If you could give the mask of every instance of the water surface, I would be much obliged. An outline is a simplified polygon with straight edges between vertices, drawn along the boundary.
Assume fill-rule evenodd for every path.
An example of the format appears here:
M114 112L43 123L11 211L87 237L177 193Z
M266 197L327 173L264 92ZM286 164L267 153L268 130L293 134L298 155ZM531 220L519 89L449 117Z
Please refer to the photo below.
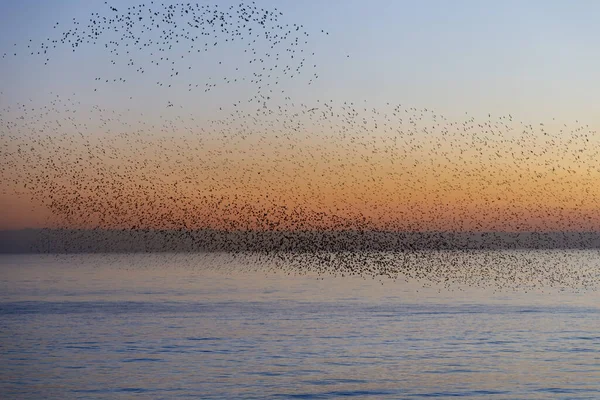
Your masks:
M446 290L416 282L325 276L301 276L252 270L240 258L233 263L216 257L166 255L70 256L0 256L0 397L5 398L306 398L448 398L459 397L536 399L551 398L600 399L600 304L597 292L564 290L499 291L488 288Z

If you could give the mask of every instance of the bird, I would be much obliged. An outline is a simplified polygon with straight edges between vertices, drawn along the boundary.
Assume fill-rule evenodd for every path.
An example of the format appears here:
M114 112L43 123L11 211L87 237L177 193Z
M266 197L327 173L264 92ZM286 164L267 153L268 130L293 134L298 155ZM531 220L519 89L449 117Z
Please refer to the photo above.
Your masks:
M302 24L283 21L284 14L276 8L260 8L253 2L227 6L192 3L159 4L151 1L121 9L105 3L107 10L92 12L87 19L72 18L72 26L55 24L57 35L41 41L36 47L30 38L28 46L29 56L43 56L45 65L52 62L52 55L65 45L75 53L86 47L95 46L106 52L112 65L123 63L141 75L153 67L162 73L163 78L156 82L156 86L173 88L180 82L186 82L190 91L203 87L206 94L223 84L234 84L244 80L240 75L230 75L206 80L219 83L188 81L199 78L197 74L189 75L194 68L195 54L206 53L218 47L244 46L244 52L238 56L236 71L245 63L244 70L252 72L253 78L248 81L257 89L250 99L257 102L262 95L267 95L284 78L307 72L308 61L316 54L308 51L310 45L309 40L317 36ZM126 83L126 78L122 77L95 80L107 83ZM174 57L171 53L175 47L182 49L182 56ZM319 76L312 73L310 82ZM222 65L223 60L215 60L218 65Z
M587 198L576 193L593 189L593 162L598 146L586 146L598 136L588 126L577 124L564 136L542 134L543 127L508 119L479 119L467 116L464 120L454 120L434 111L392 103L384 107L372 107L363 101L318 99L311 104L288 97L275 108L237 109L203 124L179 111L152 124L140 113L93 106L85 109L76 96L58 97L39 109L29 104L15 104L2 109L2 173L6 182L10 178L18 191L42 201L66 227L81 227L84 231L48 230L40 248L103 251L129 245L145 251L224 251L234 254L259 254L265 268L303 274L359 276L376 279L417 280L426 285L440 285L451 290L471 286L510 290L556 287L595 288L597 277L593 270L566 265L550 251L544 265L523 254L491 250L516 247L548 249L564 246L598 246L598 238L584 233L570 235L530 232L538 223L552 223L548 228L583 232L585 219L568 217L563 211L541 208L546 200L541 194L546 181L559 172L562 177L558 184L571 189L563 195L562 205L579 204ZM526 197L533 206L528 212L547 212L546 220L527 220L513 204ZM187 131L193 134L178 138L178 131Z
M40 204L49 214L34 250L49 253L122 252L228 254L253 260L242 265L269 271L376 279L411 280L455 291L467 286L505 290L560 288L596 290L599 278L593 263L568 264L553 248L600 248L600 238L589 231L597 230L600 219L598 200L598 133L587 124L520 120L517 114L466 113L461 117L449 117L431 107L415 107L402 98L386 98L373 105L368 99L328 96L298 97L282 88L312 84L319 76L319 54L312 52L313 40L325 40L330 32L307 29L301 22L286 21L282 11L245 2L230 6L184 3L163 4L145 3L125 8L105 4L106 8L92 13L88 19L53 25L58 36L44 39L28 56L41 56L45 66L60 47L67 47L77 56L86 45L108 54L111 65L124 64L131 74L117 77L89 76L95 93L105 85L126 85L149 71L160 105L151 116L131 108L93 104L98 96L48 93L49 102L13 102L2 97L0 115L0 175L3 192ZM226 85L237 84L252 87L250 96L227 97L224 104L215 104L207 118L189 109L173 88L182 86L203 101ZM197 74L192 53L206 58L223 76ZM536 249L544 252L542 259L506 249ZM221 60L218 52L227 45L236 56ZM133 102L134 93L124 93Z

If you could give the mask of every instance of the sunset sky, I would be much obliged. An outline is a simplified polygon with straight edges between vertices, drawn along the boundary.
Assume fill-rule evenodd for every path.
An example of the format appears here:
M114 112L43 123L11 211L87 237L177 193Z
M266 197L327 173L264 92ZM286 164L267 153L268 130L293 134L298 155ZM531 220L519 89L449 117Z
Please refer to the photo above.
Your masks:
M289 214L294 207L314 228L331 228L333 215L357 227L365 216L368 227L382 229L451 230L600 230L600 174L599 137L600 50L599 3L595 1L325 1L256 1L256 6L281 11L280 23L299 24L310 34L304 47L312 72L281 80L265 109L247 101L257 88L241 77L255 72L241 43L214 47L210 52L192 54L180 43L167 52L171 59L183 59L186 66L170 88L156 84L171 72L167 66L154 66L145 52L114 55L100 45L82 44L74 53L67 44L53 49L46 66L44 56L29 55L42 41L58 37L76 21L88 21L92 13L109 14L111 5L122 11L141 2L7 0L0 3L0 57L0 121L1 166L0 229L63 225L89 227L99 223L97 209L110 214L105 226L221 226L236 219L238 227L261 228L269 218L278 220L279 229L296 228ZM48 206L59 187L62 201L74 205L78 196L89 196L77 215L54 215ZM220 85L206 93L202 87L231 75L240 77L240 82ZM270 214L257 223L250 213ZM268 51L268 46L257 40L256 51ZM319 211L329 216L316 223ZM148 67L144 74L136 73L138 66ZM240 4L218 1L219 7ZM307 84L315 70L319 78Z

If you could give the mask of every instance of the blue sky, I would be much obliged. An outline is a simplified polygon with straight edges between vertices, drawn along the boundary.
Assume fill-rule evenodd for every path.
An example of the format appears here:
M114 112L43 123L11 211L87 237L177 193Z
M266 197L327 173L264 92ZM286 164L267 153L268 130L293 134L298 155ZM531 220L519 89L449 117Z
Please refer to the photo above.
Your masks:
M311 87L300 81L288 83L288 92L300 99L329 98L358 101L366 98L371 104L390 102L438 109L442 113L512 114L528 120L556 118L567 121L578 119L599 127L600 59L600 27L597 23L600 7L598 1L482 1L468 0L446 1L340 1L278 1L256 0L257 5L267 8L276 7L284 13L283 21L302 24L311 31L329 30L329 36L313 36L310 47L314 50L320 77ZM0 59L0 101L8 103L33 98L43 101L49 98L49 92L68 94L76 93L79 99L92 104L133 105L124 100L136 97L135 106L144 109L164 106L164 98L176 98L187 107L194 103L195 109L211 110L238 97L243 90L238 87L226 87L212 94L161 91L123 64L113 66L108 62L107 53L97 46L90 45L73 54L65 47L55 53L50 64L44 67L43 59L21 55ZM108 13L104 0L80 1L3 0L0 4L0 55L27 46L28 39L39 42L55 33L54 24L69 25L73 19L84 20L93 12ZM228 66L241 65L240 54L234 49L221 50L198 62L194 71L196 78L220 73L215 59L223 60ZM127 76L127 86L107 86L94 93L94 77L105 76ZM148 1L116 1L108 2L120 9ZM238 4L212 0L209 4Z

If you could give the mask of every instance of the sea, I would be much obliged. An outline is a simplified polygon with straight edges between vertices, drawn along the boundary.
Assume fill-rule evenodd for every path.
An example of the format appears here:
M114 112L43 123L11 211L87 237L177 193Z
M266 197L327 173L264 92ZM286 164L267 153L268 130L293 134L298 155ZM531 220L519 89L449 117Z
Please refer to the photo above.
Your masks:
M285 268L262 268L256 259L220 254L202 255L162 254L0 255L0 399L332 399L343 398L364 399L474 398L489 399L600 399L600 296L594 288L539 287L530 290L495 287L491 284L458 287L434 285L415 279L396 279L295 272ZM582 253L566 253L561 262L579 262ZM599 252L591 252L587 258L600 269ZM529 251L529 258L544 257L543 251Z

